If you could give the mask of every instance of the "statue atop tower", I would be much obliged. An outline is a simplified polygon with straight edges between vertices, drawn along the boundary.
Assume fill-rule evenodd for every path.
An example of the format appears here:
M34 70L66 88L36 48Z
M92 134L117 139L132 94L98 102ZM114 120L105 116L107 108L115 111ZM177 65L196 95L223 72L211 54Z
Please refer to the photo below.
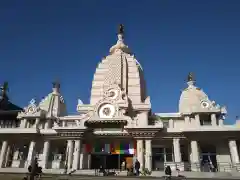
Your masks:
M193 72L190 72L187 77L187 82L194 81L195 81L195 78Z
M118 30L118 34L122 34L123 36L124 32L124 25L122 24L120 24Z
M121 23L118 27L118 31L117 35L118 39L117 38L117 43L110 48L110 54L118 53L122 53L123 52L129 54L131 54L131 52L127 45L124 42L124 25L122 24Z

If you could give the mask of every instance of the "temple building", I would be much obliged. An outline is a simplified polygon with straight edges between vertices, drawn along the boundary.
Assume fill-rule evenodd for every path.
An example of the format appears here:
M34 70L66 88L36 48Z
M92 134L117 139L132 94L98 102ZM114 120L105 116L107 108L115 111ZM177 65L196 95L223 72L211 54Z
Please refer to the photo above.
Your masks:
M10 166L11 160L7 158L11 157L10 156L11 147L9 146L8 145L8 141L5 141L9 138L11 138L15 136L15 134L13 133L8 134L9 130L12 132L12 128L16 128L20 126L21 120L17 119L18 113L22 111L23 109L16 105L11 102L10 102L9 98L7 94L8 88L8 83L4 81L3 86L0 87L0 136L2 147L1 153L0 156L0 165L1 163L2 167L6 167Z
M80 115L71 115L67 114L65 101L60 92L60 86L58 82L53 83L53 89L40 103L33 99L22 111L18 113L15 125L10 127L6 125L7 121L1 120L0 136L2 143L0 157L0 169L26 169L37 155L39 163L45 171L53 172L66 169L71 170L84 171L96 169L102 166L109 169L120 169L123 161L129 166L138 160L142 169L147 169L153 172L163 170L166 165L170 165L173 170L178 168L182 171L205 171L207 166L209 171L225 171L240 170L239 159L240 144L239 143L240 127L236 125L225 125L224 120L227 113L226 108L209 99L207 94L200 88L196 87L196 80L192 72L186 78L186 88L181 92L178 112L168 113L159 113L151 111L151 101L144 78L143 69L139 62L124 41L124 29L121 24L117 37L117 43L110 48L109 55L103 58L96 68L92 83L90 104L85 104L79 99L76 108Z

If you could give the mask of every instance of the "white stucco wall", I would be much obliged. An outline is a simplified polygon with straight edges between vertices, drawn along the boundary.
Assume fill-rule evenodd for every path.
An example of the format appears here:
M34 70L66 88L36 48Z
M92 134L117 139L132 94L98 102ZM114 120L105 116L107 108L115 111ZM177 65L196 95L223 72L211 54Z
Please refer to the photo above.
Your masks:
M177 119L173 120L173 128L181 129L185 127L186 125L184 120L182 119Z

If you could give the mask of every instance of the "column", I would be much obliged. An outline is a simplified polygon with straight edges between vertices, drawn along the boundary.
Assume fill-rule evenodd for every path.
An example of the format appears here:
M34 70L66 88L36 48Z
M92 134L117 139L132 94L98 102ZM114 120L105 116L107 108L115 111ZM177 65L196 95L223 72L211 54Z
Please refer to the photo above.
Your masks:
M180 163L182 161L181 156L180 143L180 139L178 138L174 138L173 141L174 155L175 163Z
M47 129L51 128L51 121L52 120L48 119L47 120L45 123L45 129Z
M73 156L73 152L74 148L73 145L73 141L72 140L68 140L68 142L67 147L68 145L67 150L68 150L67 153L68 153L67 156L68 156L67 161L68 159L67 165L68 169L71 169L72 168Z
M196 114L195 117L195 124L196 126L200 126L201 125L200 121L200 117L199 114Z
M0 156L0 168L2 168L4 164L5 160L7 148L8 146L8 142L7 141L3 141L2 144L2 146Z
M217 123L216 114L211 114L211 125L213 126L217 126Z
M185 116L184 118L185 122L186 125L190 125L191 121L190 122L190 117L189 116Z
M40 122L40 118L36 118L35 125L36 128L38 128Z
M74 157L73 155L74 159L73 160L73 166L71 167L75 170L78 170L80 165L80 158L81 144L81 140L75 140Z
M25 118L21 120L20 128L26 128L27 126L27 118L26 120Z
M229 142L229 146L232 162L234 164L238 164L239 162L239 157L237 145L235 140L230 140Z
M67 127L67 123L64 119L64 121L62 121L62 127Z
M150 140L145 140L145 153L146 151L145 156L145 168L146 168L150 171L152 171L152 141Z
M170 119L169 122L169 128L174 128L174 123L173 119Z
M27 159L26 167L29 167L27 166L31 165L33 159L35 154L35 150L36 142L35 141L31 141L29 147Z
M88 154L87 157L87 164L89 170L91 167L91 154Z
M12 147L8 145L6 152L5 159L4 168L5 166L6 168L9 161L9 157L10 159L9 155L10 157L11 148Z
M199 155L198 142L196 141L191 141L191 167L192 171L199 171L200 166L199 162L200 164L199 159Z
M79 169L85 169L83 168L87 166L84 165L84 159L88 159L86 158L84 158L85 150L85 144L81 146L80 157L80 161L79 159L80 163Z
M144 151L143 140L137 140L137 160L139 161L140 165L140 169L143 169L144 165L143 162L144 164Z
M219 118L218 122L219 121L218 125L219 123L219 126L224 126L224 122L225 116L223 115L222 114Z
M47 169L48 160L49 156L50 145L50 141L49 140L45 140L47 141L44 141L43 154L43 160L42 167L43 169Z

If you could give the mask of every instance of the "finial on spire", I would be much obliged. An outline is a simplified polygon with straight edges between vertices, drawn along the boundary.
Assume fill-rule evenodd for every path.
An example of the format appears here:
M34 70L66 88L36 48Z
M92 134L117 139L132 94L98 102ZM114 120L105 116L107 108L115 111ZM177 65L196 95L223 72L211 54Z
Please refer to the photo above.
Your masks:
M57 80L52 83L53 85L53 91L55 92L59 92L60 86L60 84L58 80Z
M117 43L115 45L110 48L110 54L116 53L120 53L125 52L123 53L131 54L131 52L127 45L124 42L124 26L125 25L121 24L118 26Z
M124 25L122 24L120 24L118 30L118 34L122 34L123 36L124 32Z
M187 81L187 82L194 81L195 81L195 78L193 72L191 72L188 74Z
M6 80L0 88L2 92L2 97L6 97L7 96L8 86L8 82L7 83Z
M187 77L187 83L189 87L191 87L195 85L195 80L194 73L192 72L190 72Z

